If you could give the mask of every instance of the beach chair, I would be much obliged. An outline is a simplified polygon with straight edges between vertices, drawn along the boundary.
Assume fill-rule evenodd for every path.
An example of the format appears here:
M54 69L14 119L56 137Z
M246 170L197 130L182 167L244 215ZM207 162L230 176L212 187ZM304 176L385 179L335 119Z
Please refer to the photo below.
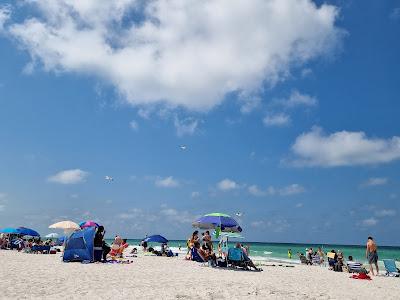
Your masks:
M247 261L245 261L243 253L243 250L239 248L229 248L228 251L227 264L233 267L239 267L243 268L248 269L248 265Z
M362 264L358 262L350 261L348 261L347 264L347 269L349 273L361 273L366 271Z
M384 264L386 271L386 276L399 277L400 275L400 271L397 267L394 259L383 259Z

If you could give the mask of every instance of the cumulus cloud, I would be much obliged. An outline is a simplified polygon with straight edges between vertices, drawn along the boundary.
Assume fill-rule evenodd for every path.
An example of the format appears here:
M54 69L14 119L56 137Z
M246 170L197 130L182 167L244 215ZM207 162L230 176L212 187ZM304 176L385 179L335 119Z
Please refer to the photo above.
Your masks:
M10 19L11 15L11 10L10 6L6 5L4 6L0 6L0 32L1 34L4 29L4 26L6 22Z
M372 177L374 178L370 178L365 182L361 184L361 185L365 187L370 186L378 186L387 184L388 180L387 178L379 177Z
M234 181L230 179L227 178L222 180L217 184L218 189L222 191L227 191L234 190L239 188L239 184Z
M302 186L298 184L292 184L283 188L279 191L280 195L284 196L288 196L300 194L305 192L305 188Z
M271 114L264 117L263 122L265 126L270 127L274 126L279 127L281 127L286 126L290 124L291 120L290 116L284 113L279 113L275 114Z
M46 71L78 73L97 77L114 86L127 102L134 105L143 105L163 103L173 107L180 106L195 110L207 110L219 104L227 93L236 92L257 93L265 84L272 86L287 77L293 66L298 67L319 56L328 54L340 43L342 31L334 25L339 12L335 6L324 4L319 6L310 0L273 0L269 1L255 0L250 3L246 0L229 1L225 0L195 1L166 0L144 1L135 0L101 1L42 0L38 1L25 1L33 8L30 13L9 21L5 27L8 35L30 54L34 66L41 65ZM135 20L132 15L141 15L140 20Z
M197 129L200 121L191 117L180 119L176 116L174 120L174 125L176 129L176 135L180 137L186 135L193 135Z
M139 128L138 122L134 120L132 120L129 124L130 128L135 131L137 131Z
M387 139L367 137L364 132L356 132L342 131L333 133L329 135L325 134L320 127L314 127L311 131L303 134L297 137L291 149L295 157L290 163L296 166L302 166L313 167L317 166L326 167L351 166L356 165L370 165L386 163L396 160L400 158L400 137L396 136Z
M159 178L155 180L155 185L158 187L168 188L172 188L179 187L180 186L180 182L172 177L173 176L168 176L170 177L163 178Z
M317 106L318 102L317 98L314 97L307 94L300 93L298 90L293 90L290 95L287 99L277 99L273 101L275 105L280 105L286 108L294 108L299 106L310 107Z
M274 195L276 192L275 188L271 186L269 187L265 190L260 189L257 185L252 185L248 187L248 192L252 195L258 197L266 196L270 195Z
M160 215L166 218L170 221L184 224L191 223L195 220L196 217L190 213L186 211L178 211L177 209L171 208L164 208L160 211Z
M194 198L198 198L200 196L200 192L196 191L194 191L191 193L191 197Z
M272 231L278 233L282 232L286 230L291 227L291 226L286 219L278 219L274 220L270 220L266 221L261 220L250 222L250 226L257 229L265 229L267 228Z
M378 221L378 220L372 217L370 218L368 218L361 221L361 225L367 227L369 227L377 225Z
M285 196L290 196L303 193L306 191L304 187L299 184L293 184L280 188L274 188L273 186L269 186L266 190L261 189L256 185L252 185L248 187L248 192L252 195L258 197L270 196L274 195Z
M61 171L54 175L49 177L47 181L63 184L75 184L84 182L89 174L89 173L80 169L70 169L72 170L67 170Z

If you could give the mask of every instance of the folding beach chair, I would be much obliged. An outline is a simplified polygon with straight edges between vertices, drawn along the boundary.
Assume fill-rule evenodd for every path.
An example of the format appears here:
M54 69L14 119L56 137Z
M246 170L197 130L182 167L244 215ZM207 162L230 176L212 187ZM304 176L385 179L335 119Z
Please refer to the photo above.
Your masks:
M384 264L386 271L386 276L399 277L400 275L400 271L397 267L394 259L383 259Z
M243 250L239 248L229 248L228 251L228 255L227 260L228 266L230 265L234 267L239 267L247 269L248 267L248 263L245 261L243 253Z

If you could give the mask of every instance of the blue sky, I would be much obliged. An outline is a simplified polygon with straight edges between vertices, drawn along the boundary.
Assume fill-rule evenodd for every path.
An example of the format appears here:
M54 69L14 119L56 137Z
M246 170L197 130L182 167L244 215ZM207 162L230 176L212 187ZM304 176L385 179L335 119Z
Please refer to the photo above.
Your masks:
M396 1L297 1L238 1L235 6L223 1L198 2L160 1L148 2L129 0L96 5L95 1L77 2L62 0L53 5L48 2L1 1L0 16L0 227L25 225L46 234L48 225L63 219L81 220L94 219L104 224L110 236L117 233L133 238L149 233L162 233L171 238L185 238L192 230L190 222L203 213L221 211L233 214L241 212L240 220L247 240L277 242L363 243L367 235L374 235L381 244L398 245L400 184L399 180L400 138L399 111L400 78L398 68L400 64L400 3ZM106 181L104 176L113 176L114 182Z

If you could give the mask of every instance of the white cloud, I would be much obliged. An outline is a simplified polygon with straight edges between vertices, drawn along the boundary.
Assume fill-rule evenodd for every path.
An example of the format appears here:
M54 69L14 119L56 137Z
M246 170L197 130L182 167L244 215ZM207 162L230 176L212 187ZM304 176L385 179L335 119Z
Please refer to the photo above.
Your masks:
M321 128L317 127L313 127L311 131L298 136L291 149L295 156L295 159L291 163L296 166L306 166L311 167L315 166L330 167L361 165L370 165L383 163L387 163L400 158L400 137L395 136L388 139L372 138L368 138L364 132L357 132L341 131L328 135L324 134Z
M397 196L395 193L391 193L389 196L390 199L394 199L398 197Z
M165 208L160 211L160 215L167 218L167 220L171 221L176 223L176 222L184 224L187 223L191 223L195 220L196 216L193 215L186 211L179 211L173 208Z
M298 208L302 208L304 206L303 203L297 203L295 207Z
M171 176L164 178L160 178L156 179L155 184L157 187L172 188L178 187L180 186L180 182L172 177L173 176Z
M305 192L305 188L302 186L298 184L292 184L285 187L278 189L271 186L270 186L265 190L260 189L257 185L252 185L248 187L248 192L252 195L257 197L261 197L275 195L286 196L290 196L298 194L303 193Z
M3 30L4 32L4 26L6 22L10 19L11 15L11 7L7 5L2 5L4 6L0 6L0 32L1 34Z
M382 217L395 216L397 214L396 210L392 209L381 209L383 210L379 210L375 212L375 215L378 217Z
M0 193L0 199L2 199L6 198L7 194L3 193Z
M239 100L241 105L240 109L241 113L246 114L247 114L253 111L259 107L260 107L262 101L260 97L256 95L252 94L248 95L250 94L243 92L239 94Z
M312 69L308 68L306 68L302 70L301 73L301 77L304 78L308 77L309 76L313 73Z
M335 26L339 10L334 6L326 4L318 6L311 0L273 0L269 1L255 0L251 4L246 0L175 1L159 0L145 2L136 0L102 1L41 0L37 1L25 1L33 7L30 14L9 22L6 27L7 33L28 51L35 65L42 65L46 71L71 72L99 77L106 82L112 84L128 103L135 105L145 105L163 102L171 106L181 106L196 110L207 110L221 103L225 95L231 92L255 93L261 90L264 84L271 86L287 78L292 66L299 66L319 56L329 54L341 40L342 31ZM143 15L141 22L136 24L129 16L137 14Z
M54 175L48 178L48 181L63 184L75 184L84 182L86 178L89 174L88 172L78 169L70 169L72 170L67 170L61 171Z
M290 196L300 194L305 192L305 188L302 186L298 184L292 184L290 185L285 187L279 190L280 195L285 196Z
M182 119L182 120L175 116L174 123L174 125L176 129L176 135L180 137L186 135L193 135L198 128L199 122L199 120L190 117L188 118Z
M137 131L139 129L139 125L138 125L137 121L133 120L129 123L130 128L135 131Z
M191 193L191 197L194 198L198 198L200 196L200 192L196 191L194 191Z
M227 178L222 180L217 184L218 189L220 189L222 191L228 191L233 190L239 188L239 184L234 181L230 179Z
M289 125L291 123L291 119L289 115L282 113L278 113L276 114L268 115L264 117L263 121L264 125L270 127L274 126L281 127Z
M290 96L286 99L278 99L274 101L275 103L283 106L287 108L293 108L298 106L302 106L311 107L315 106L318 104L318 100L314 97L306 94L303 94L296 90L293 90Z
M368 227L374 226L377 225L378 221L378 220L372 217L370 218L369 218L362 220L361 225Z
M276 219L276 220L272 220L264 221L260 220L251 222L250 226L257 229L263 229L267 228L272 231L278 233L282 232L286 230L291 226L286 219Z
M376 186L383 185L387 184L388 180L387 178L379 177L373 177L375 178L370 178L365 182L361 185L364 186Z
M274 188L271 186L266 189L267 190L262 190L256 185L252 185L248 187L248 192L254 196L261 197L270 195L274 195L276 192L275 188Z

